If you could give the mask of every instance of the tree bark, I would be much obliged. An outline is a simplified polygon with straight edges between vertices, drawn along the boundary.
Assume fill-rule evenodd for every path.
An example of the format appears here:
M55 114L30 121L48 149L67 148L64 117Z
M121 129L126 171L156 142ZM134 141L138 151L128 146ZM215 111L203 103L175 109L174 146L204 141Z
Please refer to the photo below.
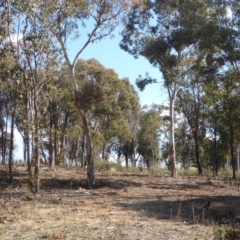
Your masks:
M10 185L13 181L13 176L12 169L13 157L14 141L14 126L15 110L15 106L12 114L11 125L10 143L10 148L9 159L8 163L9 165L9 177Z
M66 130L69 120L69 116L70 116L69 112L66 112L66 114L64 120L64 124L63 128L61 132L60 147L59 155L59 159L61 162L62 163L66 163L66 149L67 143L66 145L67 140L66 139Z
M175 97L170 97L170 152L171 170L171 177L176 177L176 157L175 144L174 127L174 122L175 124L174 117L174 103Z
M93 149L92 141L91 137L90 132L87 121L86 115L84 111L81 106L80 101L78 94L78 91L75 91L75 102L77 106L81 116L83 124L84 132L86 137L86 141L87 159L87 178L89 187L92 188L95 184L95 177L94 168Z
M40 189L40 185L39 172L40 168L39 149L40 145L39 140L39 125L38 121L39 115L38 98L37 79L37 74L38 73L34 72L35 75L33 79L33 94L34 116L35 127L34 134L34 187L35 193L38 193Z
M49 168L52 169L53 165L53 157L54 153L53 155L54 149L53 145L52 126L51 121L50 119L50 123L49 136Z
M232 167L233 179L236 179L236 170L235 165L234 150L234 130L231 118L230 120L230 124L229 128L230 134L230 147L231 153Z
M106 144L105 140L102 147L102 160L105 160Z
M5 127L5 131L3 131L4 135L3 138L2 146L3 144L2 153L2 162L4 166L6 164L6 160L7 146L7 136L8 120L8 113L6 117Z
M79 165L78 163L79 163L78 159L80 146L80 137L78 137L76 146L75 157L75 166L77 170Z
M81 145L82 150L81 153L81 167L83 170L85 166L84 162L84 158L85 144L85 134L82 138Z
M57 145L58 147L58 140L57 131L57 127L55 123L54 132L54 151L55 161L55 165L57 165L57 167L60 163L59 161L58 150Z
M128 153L127 152L124 154L125 156L126 168L128 169L129 168L128 159Z
M199 141L196 131L194 135L195 147L195 153L197 165L198 171L198 175L202 175L202 169L200 159L200 152Z
M236 151L237 154L236 159L237 163L237 167L236 171L239 172L239 146L240 148L239 144L237 144Z
M215 166L215 175L218 176L218 167L217 152L217 126L216 121L215 119L214 134L214 152Z

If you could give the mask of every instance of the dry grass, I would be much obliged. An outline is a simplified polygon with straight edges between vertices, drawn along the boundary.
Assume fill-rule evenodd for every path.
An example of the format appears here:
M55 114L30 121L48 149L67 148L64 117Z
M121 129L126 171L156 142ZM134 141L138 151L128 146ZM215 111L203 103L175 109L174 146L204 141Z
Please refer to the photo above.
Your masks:
M47 168L41 169L41 192L36 195L31 194L28 188L26 168L22 167L15 167L14 171L15 179L13 184L9 186L6 179L6 170L1 167L0 177L0 239L78 239L142 239L214 239L213 233L216 229L232 225L237 228L240 221L240 190L238 181L233 181L229 178L219 178L188 176L181 176L176 179L172 179L166 174L149 174L145 172L96 172L96 188L91 190L87 189L85 172L78 172L74 169L59 168L54 171L48 171ZM205 211L200 209L209 201L213 202L211 208Z

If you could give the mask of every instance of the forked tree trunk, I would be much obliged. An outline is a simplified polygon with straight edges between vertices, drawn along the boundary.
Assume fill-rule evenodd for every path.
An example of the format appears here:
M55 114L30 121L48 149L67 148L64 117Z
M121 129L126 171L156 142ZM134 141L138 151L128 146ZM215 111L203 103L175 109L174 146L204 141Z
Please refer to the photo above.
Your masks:
M75 102L80 113L82 119L84 131L86 137L86 141L87 159L87 178L89 187L92 188L95 184L94 164L93 153L93 148L92 141L85 113L81 106L80 100L78 95L78 91L75 91Z
M67 58L68 60L71 78L73 83L75 96L75 103L78 110L80 114L82 121L83 125L84 133L86 137L86 143L87 163L87 179L89 187L92 188L95 184L94 162L93 153L93 146L89 128L87 121L86 115L81 105L81 102L79 98L79 93L77 81L75 77L74 70L74 65L71 65L69 59Z

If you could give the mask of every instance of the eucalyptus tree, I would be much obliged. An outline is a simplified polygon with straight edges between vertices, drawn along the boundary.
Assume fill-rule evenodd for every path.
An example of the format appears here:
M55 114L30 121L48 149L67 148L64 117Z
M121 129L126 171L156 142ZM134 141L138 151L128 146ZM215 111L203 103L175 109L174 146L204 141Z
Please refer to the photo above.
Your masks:
M239 93L239 79L237 73L233 70L230 69L229 71L218 76L217 81L213 81L209 83L206 89L207 92L210 96L215 95L215 98L209 97L207 103L212 107L217 107L220 118L219 122L221 122L222 127L222 131L219 131L220 138L224 136L228 136L230 154L231 158L232 167L233 175L233 179L236 179L236 162L235 158L236 154L234 147L239 141L239 129L238 125L239 119L239 111L238 107L240 102ZM227 132L229 134L222 135Z
M157 163L160 159L160 134L161 118L158 111L153 109L148 110L147 112L143 111L141 112L140 119L138 137L138 146L137 150L142 157L143 161L146 165L148 169L152 166L156 165Z
M76 115L76 110L74 104L74 98L71 93L71 85L68 81L65 67L61 65L61 69L56 70L54 68L50 71L54 71L49 76L49 84L44 85L44 97L46 104L46 108L41 111L43 118L43 126L45 129L45 138L46 140L42 146L48 154L49 160L49 164L50 168L54 165L66 164L66 156L68 151L70 147L68 143L69 134L67 134L70 127L75 126L79 123L79 119Z
M202 1L175 1L160 0L156 1L146 1L145 5L141 4L133 7L131 13L126 22L124 31L122 32L123 38L120 44L121 48L128 52L136 57L140 55L146 57L152 65L160 69L164 80L164 85L167 89L170 103L170 145L171 167L171 176L176 177L176 159L174 133L174 105L177 95L186 75L196 59L192 58L192 54L194 51L194 45L197 41L195 32L200 26L202 20L206 18L206 7ZM142 91L147 84L155 83L158 81L146 75L146 77L137 79L137 85Z
M1 18L0 29L0 69L1 67L0 76L0 89L1 99L0 116L1 136L2 144L1 142L2 156L2 162L4 165L7 159L6 157L8 153L9 179L11 184L13 180L12 164L13 162L14 150L14 131L17 107L19 103L18 101L19 99L18 95L19 93L19 83L21 79L22 75L22 70L20 64L15 60L17 59L16 54L17 50L10 38L11 32L12 34L10 25L12 25L14 17L6 7L7 3L1 1L0 6L0 14ZM8 134L9 128L10 130L10 134ZM10 121L10 127L8 125Z
M16 1L5 1L2 7L6 17L5 25L6 33L5 47L12 53L13 57L12 63L18 67L13 76L18 76L16 81L11 80L11 85L17 90L18 104L18 108L13 108L16 115L11 125L16 124L18 129L23 137L28 149L28 169L33 192L39 191L39 157L40 135L40 106L41 98L40 93L44 84L46 84L46 67L50 61L53 66L53 52L49 51L49 41L46 40L44 34L38 27L35 19L24 17L25 12L20 9L22 2L20 3ZM32 151L34 170L34 175L32 172L32 166L30 160L30 136L31 138Z
M222 99L223 95L227 103L238 101L232 88L234 85L237 89L240 75L239 66L239 51L240 47L239 42L240 39L239 28L240 17L239 12L240 7L239 2L231 0L229 1L225 0L220 2L215 0L208 3L208 8L210 13L209 20L205 22L204 26L198 32L199 39L198 44L198 49L203 53L204 65L205 65L202 69L206 79L207 87L212 90L207 90L210 94L208 101L214 100L216 105L212 105L212 109L214 117L213 122L215 130L215 169L217 174L218 163L217 162L217 139L216 135L219 128L217 125L221 126L223 118L221 109L222 109L224 105ZM235 178L234 150L233 148L234 138L236 127L232 118L237 116L232 112L236 112L232 104L228 111L228 121L227 125L229 128L230 140L229 144L231 151L231 156L233 163L233 178ZM220 96L219 94L214 95L209 91L213 90L215 93L215 89L219 89ZM214 88L211 88L211 83Z
M128 160L130 157L132 165L133 166L135 166L137 161L136 157L137 149L137 134L139 126L140 116L140 106L139 99L137 93L134 88L130 83L128 79L123 79L121 82L121 92L119 92L118 99L118 104L121 108L124 122L123 129L125 129L125 131L121 131L118 135L119 140L118 153L122 153L123 154L125 158L126 165L128 168Z
M206 33L204 29L212 31L211 33L205 34L204 38L200 38L200 47L208 51L207 59L206 63L210 66L218 65L218 67L221 71L225 71L230 68L234 70L238 76L240 76L239 61L239 56L240 46L239 42L240 38L240 15L239 13L240 5L238 1L230 0L224 0L220 2L215 0L211 1L210 9L212 13L211 16L212 21L202 30L205 32L198 32L201 34Z
M93 156L93 149L90 131L84 110L82 106L82 103L79 97L79 91L77 81L75 74L75 69L78 58L88 45L97 41L101 40L107 36L111 36L112 32L119 23L123 14L126 14L129 2L124 0L102 0L98 1L94 0L88 1L81 0L77 1L73 0L67 1L57 0L49 1L46 5L46 2L37 1L33 0L34 1L22 1L18 5L18 9L28 17L34 19L41 28L42 31L46 34L54 41L54 45L57 46L69 70L74 89L75 99L76 105L79 111L83 124L84 131L86 136L88 166L87 175L89 186L93 186L95 182ZM81 26L85 26L87 20L89 23L86 36L81 47L75 52L75 56L71 62L68 48L72 39L79 39L82 33L79 30Z
M190 128L189 127L187 120L184 116L180 116L182 117L177 121L177 125L175 130L176 148L176 154L177 152L176 158L178 163L181 163L181 167L185 169L189 169L190 165L195 164L194 157L194 143Z
M8 36L8 23L10 24L12 20L12 17L8 15L6 11L4 2L2 1L0 4L0 15L1 19L0 26L0 68L0 117L1 139L1 155L2 161L1 163L5 165L7 159L6 159L9 148L9 144L7 144L9 140L8 129L8 124L10 115L9 108L10 110L9 104L12 103L9 98L9 91L12 90L8 85L9 81L13 76L13 70L15 65L13 57L13 51L11 51L10 45L7 40Z
M76 67L76 78L77 76L80 91L79 95L93 135L95 137L94 141L102 142L102 146L100 155L104 159L107 150L111 149L112 144L119 145L117 146L126 144L132 140L131 131L129 124L128 118L131 113L139 108L139 100L133 87L126 78L122 79L119 79L116 73L111 69L107 69L94 59L91 59L86 61L82 60L78 60ZM100 133L100 135L96 133Z
M191 70L185 78L180 92L178 96L178 105L180 112L182 112L187 120L191 131L192 137L194 141L195 147L195 157L199 175L202 175L202 169L200 157L200 153L201 145L206 135L205 119L206 115L207 108L204 101L204 83L203 79L197 71Z

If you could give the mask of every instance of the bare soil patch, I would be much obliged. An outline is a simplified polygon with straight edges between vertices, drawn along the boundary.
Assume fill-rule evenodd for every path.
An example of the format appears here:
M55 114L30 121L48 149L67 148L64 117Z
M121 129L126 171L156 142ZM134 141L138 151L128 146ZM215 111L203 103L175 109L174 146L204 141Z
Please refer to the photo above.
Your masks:
M215 229L233 225L237 228L240 223L240 182L225 178L215 178L192 176L186 176L173 179L166 174L150 175L146 173L116 172L96 172L96 187L91 190L87 188L86 175L84 171L77 171L73 169L60 168L50 172L47 168L41 169L41 192L35 195L31 194L28 185L28 179L26 168L14 166L14 173L15 179L13 184L9 185L6 178L6 170L1 166L0 177L0 239L32 239L116 239L121 240L166 239L213 239ZM201 209L209 200L212 206L207 210Z

